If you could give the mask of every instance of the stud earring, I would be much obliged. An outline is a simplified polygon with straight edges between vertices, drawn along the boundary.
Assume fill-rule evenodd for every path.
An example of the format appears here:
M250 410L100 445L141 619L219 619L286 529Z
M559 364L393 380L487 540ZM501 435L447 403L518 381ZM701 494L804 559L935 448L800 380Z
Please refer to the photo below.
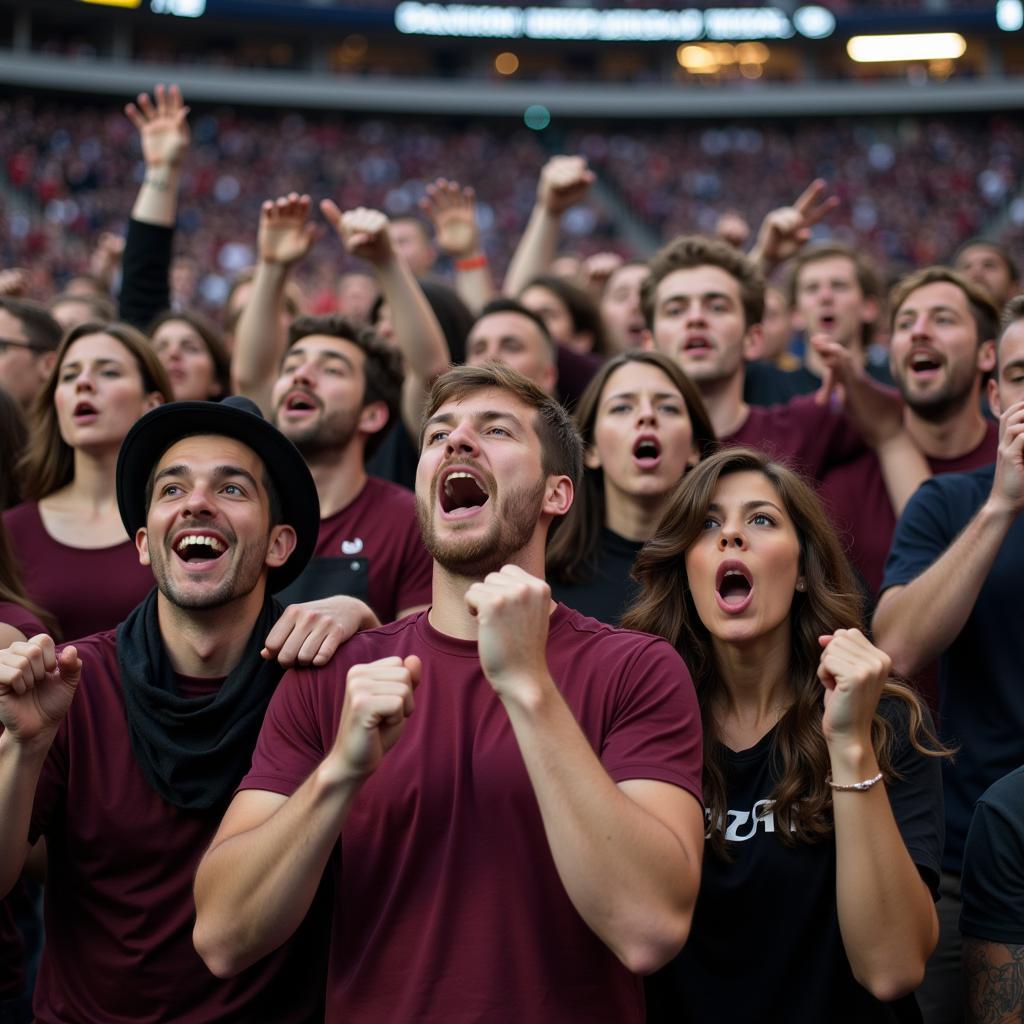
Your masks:
M806 589L806 585L805 581L801 579L797 581L795 589L799 592L804 592Z

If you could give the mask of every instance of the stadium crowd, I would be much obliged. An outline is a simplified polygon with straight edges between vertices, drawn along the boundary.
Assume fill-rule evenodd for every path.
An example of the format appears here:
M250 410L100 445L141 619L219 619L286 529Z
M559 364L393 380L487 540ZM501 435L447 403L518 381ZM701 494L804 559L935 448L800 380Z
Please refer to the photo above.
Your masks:
M176 88L159 86L116 112L19 101L0 108L7 149L0 322L0 1023L284 1021L925 1021L1008 1021L1024 1015L1024 653L1016 623L1024 541L1024 300L1014 251L982 231L1012 207L1023 140L1016 124L706 129L691 134L581 131L567 155L545 156L534 135L297 115L259 120L225 111L192 114ZM611 220L594 196L599 180L656 228L661 244L630 259L610 250Z

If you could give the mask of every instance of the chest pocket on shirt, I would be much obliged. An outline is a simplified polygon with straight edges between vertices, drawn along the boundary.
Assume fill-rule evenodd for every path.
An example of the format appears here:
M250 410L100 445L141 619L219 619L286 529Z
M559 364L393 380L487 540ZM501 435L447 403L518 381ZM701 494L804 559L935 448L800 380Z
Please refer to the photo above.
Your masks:
M352 556L318 557L312 559L297 580L275 595L283 604L301 603L341 594L357 598L368 603L369 591L369 560L364 553Z

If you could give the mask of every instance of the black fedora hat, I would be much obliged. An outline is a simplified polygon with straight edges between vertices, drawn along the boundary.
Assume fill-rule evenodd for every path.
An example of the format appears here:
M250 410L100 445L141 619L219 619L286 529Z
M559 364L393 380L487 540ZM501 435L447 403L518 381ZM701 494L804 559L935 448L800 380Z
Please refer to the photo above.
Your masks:
M293 527L297 536L296 548L284 565L270 570L268 580L270 592L277 592L292 583L306 566L315 549L320 525L319 501L314 481L302 455L285 436L263 417L257 405L246 397L232 396L220 402L202 401L180 401L163 404L149 411L136 422L126 436L120 450L116 470L116 492L121 518L130 538L147 523L146 485L153 468L167 449L185 437L210 434L232 438L252 449L262 460L279 494L282 510L282 522Z

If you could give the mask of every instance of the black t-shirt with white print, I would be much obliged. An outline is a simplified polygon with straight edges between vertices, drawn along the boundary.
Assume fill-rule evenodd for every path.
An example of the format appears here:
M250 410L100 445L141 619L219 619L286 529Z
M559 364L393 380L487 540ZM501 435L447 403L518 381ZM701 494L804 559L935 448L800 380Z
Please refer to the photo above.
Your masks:
M775 783L772 730L752 748L738 752L725 750L724 767L729 806L727 832L732 860L726 863L706 848L700 891L689 941L680 956L646 982L649 1024L726 1024L757 1021L785 1021L828 1024L921 1021L913 996L886 1005L880 1002L854 980L842 942L836 906L836 852L833 838L787 847L776 834L782 826L768 808ZM906 714L894 700L883 702L882 711L894 724L894 766L901 777L887 787L896 822L914 863L936 898L943 839L941 774L938 759L920 756L906 740Z

